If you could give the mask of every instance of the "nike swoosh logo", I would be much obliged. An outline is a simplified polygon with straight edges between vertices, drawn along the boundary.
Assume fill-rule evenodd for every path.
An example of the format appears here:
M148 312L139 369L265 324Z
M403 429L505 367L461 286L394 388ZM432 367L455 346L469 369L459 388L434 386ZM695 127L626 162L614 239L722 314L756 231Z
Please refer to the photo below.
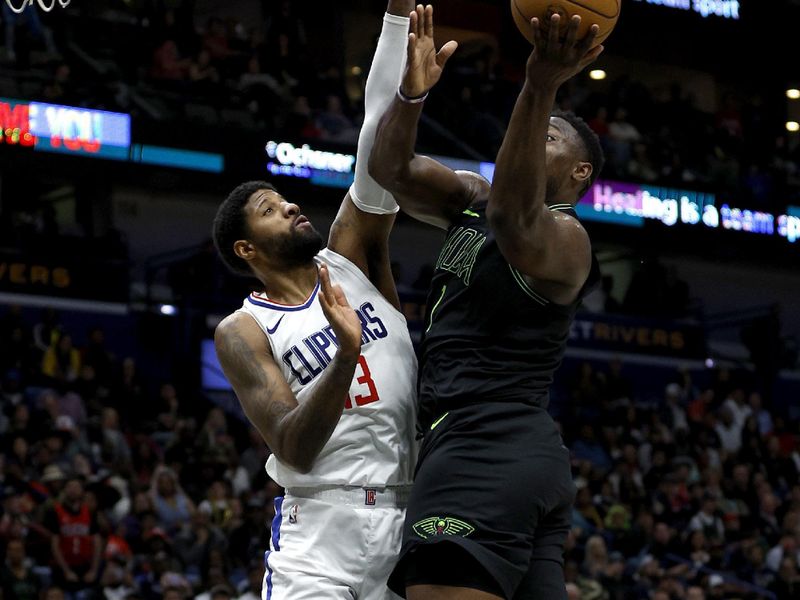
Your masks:
M283 316L281 316L281 317L275 325L274 328L269 328L267 325L267 331L270 335L274 334L277 330L285 315Z
M447 412L443 415L432 424L430 429L433 430L449 415L449 412Z

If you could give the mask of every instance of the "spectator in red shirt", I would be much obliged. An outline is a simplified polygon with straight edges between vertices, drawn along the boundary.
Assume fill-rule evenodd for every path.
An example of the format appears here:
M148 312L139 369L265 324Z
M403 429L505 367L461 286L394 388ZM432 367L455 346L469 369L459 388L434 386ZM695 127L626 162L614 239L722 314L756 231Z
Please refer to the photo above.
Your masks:
M92 588L96 585L101 556L102 544L95 515L91 513L85 497L84 484L82 478L73 475L65 484L61 502L55 502L52 509L45 515L45 525L53 533L51 548L55 566L53 573L55 581L65 589L74 592Z

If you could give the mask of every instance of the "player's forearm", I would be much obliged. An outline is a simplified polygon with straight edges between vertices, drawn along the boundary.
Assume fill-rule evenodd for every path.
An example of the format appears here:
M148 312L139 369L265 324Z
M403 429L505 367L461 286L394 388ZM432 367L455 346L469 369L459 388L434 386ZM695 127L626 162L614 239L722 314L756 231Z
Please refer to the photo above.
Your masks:
M408 17L410 13L415 8L414 0L388 0L386 12L393 15L405 17Z
M413 160L419 119L422 111L422 103L411 103L405 102L396 97L392 102L379 123L375 141L369 160L369 174L377 181L379 185L390 192L397 192L396 197L409 182L411 175L411 161ZM404 208L402 199L397 199L400 206Z
M411 9L411 2L403 0L390 2L383 20L383 25L367 80L365 91L365 109L364 118L359 136L354 182L351 191L351 198L358 208L365 212L376 214L392 214L397 212L398 206L393 197L376 182L368 173L368 163L374 143L379 121L395 97L401 78L406 58L406 51L409 22L408 14ZM406 15L398 15L402 10Z
M558 88L538 88L527 82L518 98L505 136L498 154L487 211L487 217L495 230L501 229L529 233L535 229L536 222L545 209L547 184L546 161L546 142L550 116Z
M311 470L317 457L329 439L340 419L354 375L359 355L345 355L338 351L335 357L325 370L320 381L306 400L295 407L282 418L279 425L279 448L273 449L281 460L296 470L304 473Z

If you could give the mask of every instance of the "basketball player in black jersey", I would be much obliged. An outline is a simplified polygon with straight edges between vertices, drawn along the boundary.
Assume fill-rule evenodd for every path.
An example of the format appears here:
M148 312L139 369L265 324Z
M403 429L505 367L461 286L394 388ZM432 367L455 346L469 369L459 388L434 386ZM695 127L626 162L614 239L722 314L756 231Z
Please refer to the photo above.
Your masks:
M558 87L596 59L603 47L592 48L597 26L582 40L576 39L580 17L573 17L563 41L558 38L559 15L554 15L545 36L537 19L531 21L536 43L527 65L527 74L498 157L493 184L470 172L454 172L429 158L414 154L416 130L425 96L438 80L445 62L455 49L452 41L437 53L433 43L432 8L419 6L412 16L408 65L398 95L383 117L369 162L371 175L396 198L401 208L416 218L447 230L430 291L419 373L420 424L424 438L405 525L403 548L389 586L412 600L555 599L566 598L562 558L574 494L568 453L546 408L553 374L561 361L576 307L600 275L587 234L572 209L598 175L604 161L598 140L584 122L571 113L552 113Z

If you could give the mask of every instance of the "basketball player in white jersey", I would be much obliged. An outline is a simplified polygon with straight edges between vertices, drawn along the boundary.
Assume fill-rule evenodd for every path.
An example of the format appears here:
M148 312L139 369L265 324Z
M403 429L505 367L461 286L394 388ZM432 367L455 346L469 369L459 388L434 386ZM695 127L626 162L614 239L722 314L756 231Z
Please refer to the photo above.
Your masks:
M241 309L226 318L217 328L215 340L219 360L246 413L273 452L267 463L268 474L287 491L277 499L262 594L263 600L372 600L396 598L385 585L400 548L404 509L416 459L415 428L416 359L394 285L388 257L388 237L398 208L393 198L368 177L367 164L378 120L396 93L404 67L411 1L390 0L367 85L365 118L359 141L355 180L333 224L326 249L321 250L322 238L299 210L266 182L249 182L237 187L220 207L214 222L214 240L222 259L234 271L259 279L263 290L246 298Z

